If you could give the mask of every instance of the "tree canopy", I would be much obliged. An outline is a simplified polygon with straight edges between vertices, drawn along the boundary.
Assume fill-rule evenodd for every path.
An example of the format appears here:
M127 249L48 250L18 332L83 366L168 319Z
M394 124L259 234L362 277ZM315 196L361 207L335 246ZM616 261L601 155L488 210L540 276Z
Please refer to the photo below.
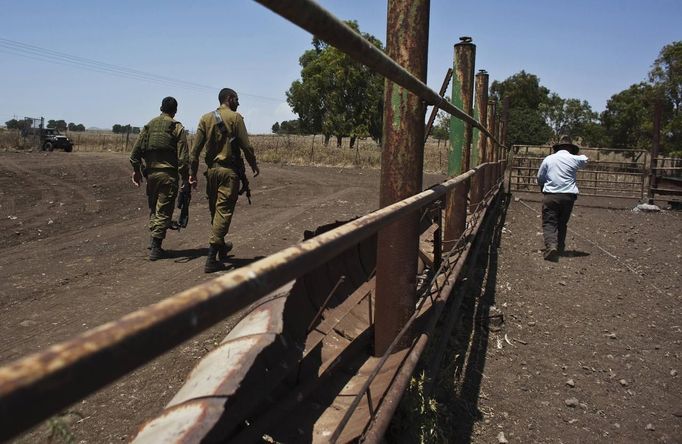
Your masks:
M507 97L510 102L508 136L508 144L543 144L565 133L583 145L611 147L618 149L651 149L653 133L653 109L655 101L662 103L661 147L663 154L682 154L682 56L682 40L663 46L648 75L648 82L641 82L611 96L601 114L594 112L587 101L574 98L565 99L540 84L540 80L536 75L522 71L500 82L496 81L491 84L490 97L501 103Z
M66 121L62 120L48 120L47 127L50 128L55 128L60 131L64 131L67 129L67 125Z
M661 139L661 149L664 154L682 155L682 114L680 110L682 103L682 41L676 41L662 48L649 73L648 82L641 82L613 95L608 101L605 110L601 115L601 122L606 135L607 144L616 148L632 148L649 149L652 143L653 131L653 110L655 102L660 102L662 106Z
M16 129L21 130L25 128L29 128L33 122L30 120L21 119L23 120L13 119L10 120L5 122L5 125L7 129Z
M540 85L540 79L535 75L522 71L501 82L495 80L490 86L490 97L497 100L499 113L500 105L505 99L509 99L509 118L507 136L509 144L546 144L553 134L552 129L545 120L541 111L540 106L549 102L549 90L545 87Z
M124 125L120 124L114 124L112 127L112 132L116 134L123 134L128 133L137 134L141 131L139 127L134 127L129 124Z
M376 140L381 139L383 109L382 105L384 84L383 78L346 54L314 37L312 44L313 48L305 51L299 59L301 67L301 79L293 82L287 93L287 101L299 118L301 133L321 133L327 136L334 135L338 137L353 136L363 137L370 136ZM362 33L365 38L378 48L383 50L382 42L370 34ZM348 25L359 32L359 27L356 21L347 21Z
M85 126L82 124L76 124L72 122L71 121L68 125L68 130L70 131L77 132L81 132L85 131Z

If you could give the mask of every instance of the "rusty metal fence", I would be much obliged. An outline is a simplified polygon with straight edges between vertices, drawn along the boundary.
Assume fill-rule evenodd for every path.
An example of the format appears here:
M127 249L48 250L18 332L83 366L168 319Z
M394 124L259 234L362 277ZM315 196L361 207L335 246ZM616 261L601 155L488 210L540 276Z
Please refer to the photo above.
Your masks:
M433 281L435 288L406 321L377 356L379 360L358 397L366 396L369 386L399 342L410 339L408 354L384 395L391 401L375 408L369 421L374 425L364 430L369 442L377 442L385 430L438 318L443 302L447 301L469 250L487 211L498 202L506 164L503 139L505 125L495 113L489 114L486 126L448 101L312 0L279 1L259 0L261 4L326 41L413 94L425 103L439 107L479 132L491 144L478 157L476 166L440 184L391 204L351 222L265 258L77 336L44 351L25 357L0 368L0 440L8 439L100 388L277 290L377 233L381 243L381 235L406 219L419 218L427 208L437 208L437 219L444 217L442 231L439 223L431 259L433 268L439 271ZM423 308L429 308L430 322L414 331L410 327ZM332 443L341 435L348 419L344 416L333 436ZM408 8L411 2L401 0L403 7ZM470 144L465 155L471 159ZM428 27L428 16L425 23L416 23Z
M682 158L664 157L652 157L649 181L649 196L651 204L655 201L666 201L678 207L682 202Z
M577 176L577 182L581 195L588 196L616 198L643 199L646 195L649 172L649 153L644 150L618 150L603 148L582 148L580 153L588 156L589 161L585 168L578 171ZM510 191L541 193L536 180L538 170L544 157L552 153L552 146L514 145L511 150L509 184Z

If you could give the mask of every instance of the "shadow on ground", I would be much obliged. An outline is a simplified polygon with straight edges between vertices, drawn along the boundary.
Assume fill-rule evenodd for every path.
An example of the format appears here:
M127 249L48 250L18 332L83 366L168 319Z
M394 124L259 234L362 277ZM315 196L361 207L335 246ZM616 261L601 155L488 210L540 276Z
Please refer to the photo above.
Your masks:
M488 215L458 283L444 311L444 315L436 330L442 336L433 338L408 391L404 396L385 441L391 443L427 442L470 443L474 423L482 418L478 403L485 364L490 331L495 329L495 322L501 315L494 313L497 280L498 258L498 249L509 203L509 196L503 196L496 210Z

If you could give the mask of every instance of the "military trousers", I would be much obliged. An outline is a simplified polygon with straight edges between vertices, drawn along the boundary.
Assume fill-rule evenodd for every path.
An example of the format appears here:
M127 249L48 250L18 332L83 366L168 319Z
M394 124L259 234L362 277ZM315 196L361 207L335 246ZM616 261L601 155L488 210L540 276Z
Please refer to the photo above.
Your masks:
M208 169L206 173L206 190L211 218L212 228L209 243L215 245L221 246L225 245L225 237L228 233L238 196L239 180L238 176L234 169L217 166Z
M556 248L560 251L564 251L567 231L567 226L577 195L573 193L545 193L543 197L542 214L542 223L545 248Z
M150 171L147 176L147 185L146 190L150 212L149 227L152 237L160 239L165 239L166 231L171 225L173 212L178 191L178 175L176 171L168 170L157 170L155 171Z

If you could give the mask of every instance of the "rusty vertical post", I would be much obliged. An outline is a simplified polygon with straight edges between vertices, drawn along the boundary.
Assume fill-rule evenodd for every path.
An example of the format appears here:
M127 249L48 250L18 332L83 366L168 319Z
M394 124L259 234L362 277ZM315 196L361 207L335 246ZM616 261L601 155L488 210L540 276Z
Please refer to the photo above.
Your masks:
M475 55L475 45L471 43L471 37L461 37L460 42L454 45L454 72L452 84L452 103L471 116L473 104L473 90ZM446 197L443 249L448 252L465 230L467 207L467 198L469 190L469 180L457 186ZM452 177L460 174L470 168L471 126L466 124L461 120L453 117L451 121L450 134L450 150L448 156L448 175Z
M651 153L649 177L648 192L648 204L654 204L654 194L656 187L656 181L657 177L656 175L657 161L660 149L660 132L662 112L662 103L660 99L657 99L654 104L653 123L653 140Z
M496 109L496 99L489 97L487 105L486 121L485 123L486 127L490 133L494 136L494 117ZM494 154L496 147L495 141L491 138L487 138L486 151L486 162L494 162ZM493 173L493 177L496 175Z
M415 309L417 261L419 236L419 213L396 222L378 233L374 354L380 356L384 353ZM399 85L387 80L385 84L383 131L383 144L381 163L380 206L384 207L420 192L422 188L425 106L422 100ZM387 55L422 81L426 82L430 0L389 0L388 7L387 42ZM411 339L406 334L405 343Z
M476 109L478 110L478 120L484 124L487 122L488 100L488 86L489 78L488 73L484 70L479 70L475 78ZM486 163L487 159L486 154L487 138L483 133L479 134L478 143L475 148L477 152L478 163ZM483 189L486 193L491 183L491 169L487 167L483 176Z
M487 119L486 126L489 132L494 136L494 118L496 110L496 99L490 97L488 103L487 115ZM486 161L491 163L494 159L494 152L496 148L496 144L492 138L489 138L487 142L486 153Z
M509 119L509 109L510 101L509 97L504 97L502 105L502 112L500 118L500 142L502 145L500 148L501 151L499 160L504 161L506 166L506 160L508 156L508 152L504 150L508 143L507 138ZM504 170L500 169L498 175L504 175Z
M489 74L484 70L480 70L476 75L476 107L479 111L479 121L484 124L487 122L488 108L488 92ZM479 163L485 163L487 160L486 154L487 138L482 134L478 141L478 145L476 148L478 155Z

